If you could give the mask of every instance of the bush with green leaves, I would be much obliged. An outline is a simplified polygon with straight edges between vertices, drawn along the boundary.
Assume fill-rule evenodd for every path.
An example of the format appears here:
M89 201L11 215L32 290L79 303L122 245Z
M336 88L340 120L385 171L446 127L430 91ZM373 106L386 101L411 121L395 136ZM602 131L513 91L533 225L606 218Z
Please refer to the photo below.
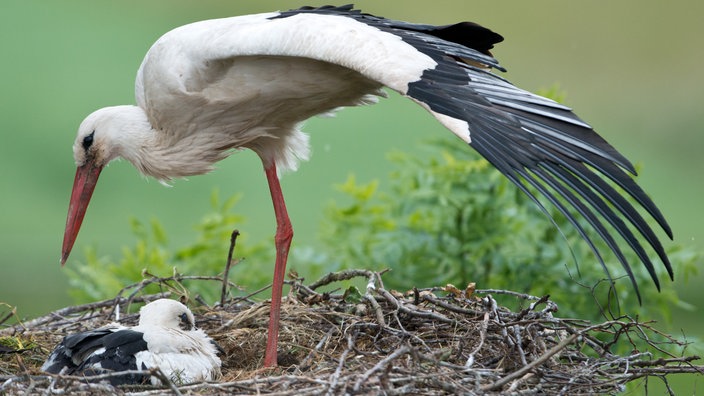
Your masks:
M160 222L154 218L147 224L133 217L130 222L132 231L136 238L134 246L122 248L122 257L116 259L101 255L92 247L85 249L85 262L67 269L71 286L70 295L78 302L84 302L112 298L124 287L142 281L145 271L156 277L169 277L176 273L187 275L214 276L222 273L225 267L231 234L234 229L242 226L245 221L243 216L232 213L240 196L234 196L222 201L216 189L211 195L211 209L195 227L195 240L185 246L174 249L170 248L167 235ZM273 262L273 254L268 243L263 241L251 245L244 236L238 244L237 251L240 257L253 257L253 262ZM242 266L235 265L230 272L230 279L237 279L237 283L246 284L248 288L265 286L270 280L270 274L265 271L253 271ZM217 282L183 281L190 293L199 295L209 302L219 300L220 286ZM158 292L160 286L155 284L147 287L144 292Z
M338 188L348 197L346 205L333 204L327 209L321 236L330 268L337 269L354 267L391 268L392 272L384 277L387 286L405 291L412 287L429 287L452 283L460 287L474 281L480 289L505 289L541 296L547 294L561 306L561 315L595 320L604 315L600 308L614 316L624 313L669 319L669 308L674 305L687 307L667 281L659 294L635 253L624 250L640 288L644 304L640 305L627 277L615 275L621 267L614 255L604 254L604 259L615 280L618 300L625 309L620 311L612 288L597 258L572 225L546 202L552 221L524 194L517 189L485 160L453 141L441 140L428 145L428 149L441 155L417 156L397 152L390 157L398 169L391 174L389 192L380 191L377 181L358 183L353 176ZM674 245L668 252L678 272L691 273L701 255ZM668 275L658 259L653 257L660 279L666 279ZM609 251L605 243L594 238L597 248L604 253Z

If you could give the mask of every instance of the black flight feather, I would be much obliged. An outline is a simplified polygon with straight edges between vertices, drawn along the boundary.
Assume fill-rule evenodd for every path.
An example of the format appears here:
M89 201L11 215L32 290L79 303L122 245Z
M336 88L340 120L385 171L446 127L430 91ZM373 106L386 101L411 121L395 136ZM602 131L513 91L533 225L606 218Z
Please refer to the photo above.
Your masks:
M640 299L638 288L630 265L617 243L599 218L606 220L633 250L646 268L658 289L660 285L652 262L631 227L652 247L673 279L673 271L664 249L654 232L632 204L604 179L609 179L631 196L655 219L668 236L672 238L671 228L655 204L630 176L637 172L631 163L566 106L515 87L505 79L492 73L490 68L505 71L491 55L490 49L504 38L490 30L470 22L441 26L424 25L392 20L363 13L349 5L341 6L305 7L280 13L276 18L284 18L303 13L312 13L344 16L395 35L435 61L438 65L424 71L418 81L409 81L406 95L427 105L432 111L467 122L472 146L512 182L532 199L547 216L551 215L525 183L531 186L557 208L576 229L595 254L610 280L611 276L602 256L586 230L570 211L570 206L587 221L614 254L628 275Z

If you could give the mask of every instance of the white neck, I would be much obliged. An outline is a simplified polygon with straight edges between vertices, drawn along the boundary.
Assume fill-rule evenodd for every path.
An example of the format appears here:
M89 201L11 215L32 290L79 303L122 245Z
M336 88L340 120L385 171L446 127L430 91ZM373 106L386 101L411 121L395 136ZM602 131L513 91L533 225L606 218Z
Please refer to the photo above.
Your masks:
M218 136L212 136L206 133L196 133L178 137L169 131L157 130L150 123L145 113L139 106L113 106L113 116L106 131L114 151L112 156L126 158L143 174L154 177L162 181L166 181L174 178L202 174L210 171L214 163L226 157L228 153L228 148Z

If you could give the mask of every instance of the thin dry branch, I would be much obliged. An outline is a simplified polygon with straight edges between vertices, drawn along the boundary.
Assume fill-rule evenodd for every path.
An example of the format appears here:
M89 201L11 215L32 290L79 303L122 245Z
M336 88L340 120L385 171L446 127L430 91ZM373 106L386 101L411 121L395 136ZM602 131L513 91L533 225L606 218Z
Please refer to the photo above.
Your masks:
M224 272L222 278L223 278L222 283L220 303L223 306L229 293L229 272L232 265L237 263L233 263L233 254L236 243L237 238L240 234L238 230L234 229L231 235L229 248Z

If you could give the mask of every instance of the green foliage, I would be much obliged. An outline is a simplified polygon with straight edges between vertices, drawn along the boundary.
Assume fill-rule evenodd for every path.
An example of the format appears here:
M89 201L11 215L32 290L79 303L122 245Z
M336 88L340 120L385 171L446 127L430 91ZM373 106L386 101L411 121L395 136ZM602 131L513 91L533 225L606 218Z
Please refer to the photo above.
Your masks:
M597 320L602 314L597 305L609 310L614 317L620 314L612 289L598 260L573 226L558 212L546 204L554 224L534 203L484 160L471 155L463 144L449 141L438 141L429 150L442 149L440 158L420 158L396 152L391 157L397 168L390 176L390 193L379 191L377 181L361 185L352 176L338 189L348 197L349 204L332 203L327 210L322 235L325 250L334 269L363 266L374 269L391 268L391 274L385 277L386 286L406 290L414 286L427 287L453 283L463 286L475 281L478 288L508 289L536 295L550 294L560 305L560 315ZM666 286L659 294L635 253L624 250L641 288L644 304L640 306L628 279L617 275L620 265L614 256L604 254L606 264L616 280L619 301L626 314L669 319L668 308L674 305L687 306L680 302L674 289ZM673 246L668 252L679 272L694 272L697 253ZM654 257L660 279L667 279L666 271ZM594 238L600 252L609 252L608 246Z
M232 230L244 223L243 217L231 213L240 196L233 196L221 203L218 192L214 191L211 197L211 212L204 216L200 223L195 227L197 234L196 240L186 246L176 249L170 249L166 233L158 220L152 219L147 223L134 218L130 221L133 234L137 237L134 246L122 248L122 256L116 261L109 257L99 256L95 248L86 248L85 253L85 263L79 263L74 270L67 268L71 287L70 294L78 303L114 297L123 287L141 281L145 272L158 277L170 277L176 272L186 275L219 275L224 270ZM247 270L247 260L239 265L232 266L230 278L250 288L258 288L270 282L269 274L264 271L255 271ZM273 262L273 257L267 243L263 242L253 245L246 243L246 237L240 237L235 252L236 257L254 258L254 262ZM219 298L220 286L217 282L183 282L192 294L200 294L207 301L214 301ZM150 285L144 290L151 293L159 291L159 285Z
M0 345L14 351L28 350L29 349L36 348L39 346L36 341L31 338L26 338L19 336L2 336L0 339Z

